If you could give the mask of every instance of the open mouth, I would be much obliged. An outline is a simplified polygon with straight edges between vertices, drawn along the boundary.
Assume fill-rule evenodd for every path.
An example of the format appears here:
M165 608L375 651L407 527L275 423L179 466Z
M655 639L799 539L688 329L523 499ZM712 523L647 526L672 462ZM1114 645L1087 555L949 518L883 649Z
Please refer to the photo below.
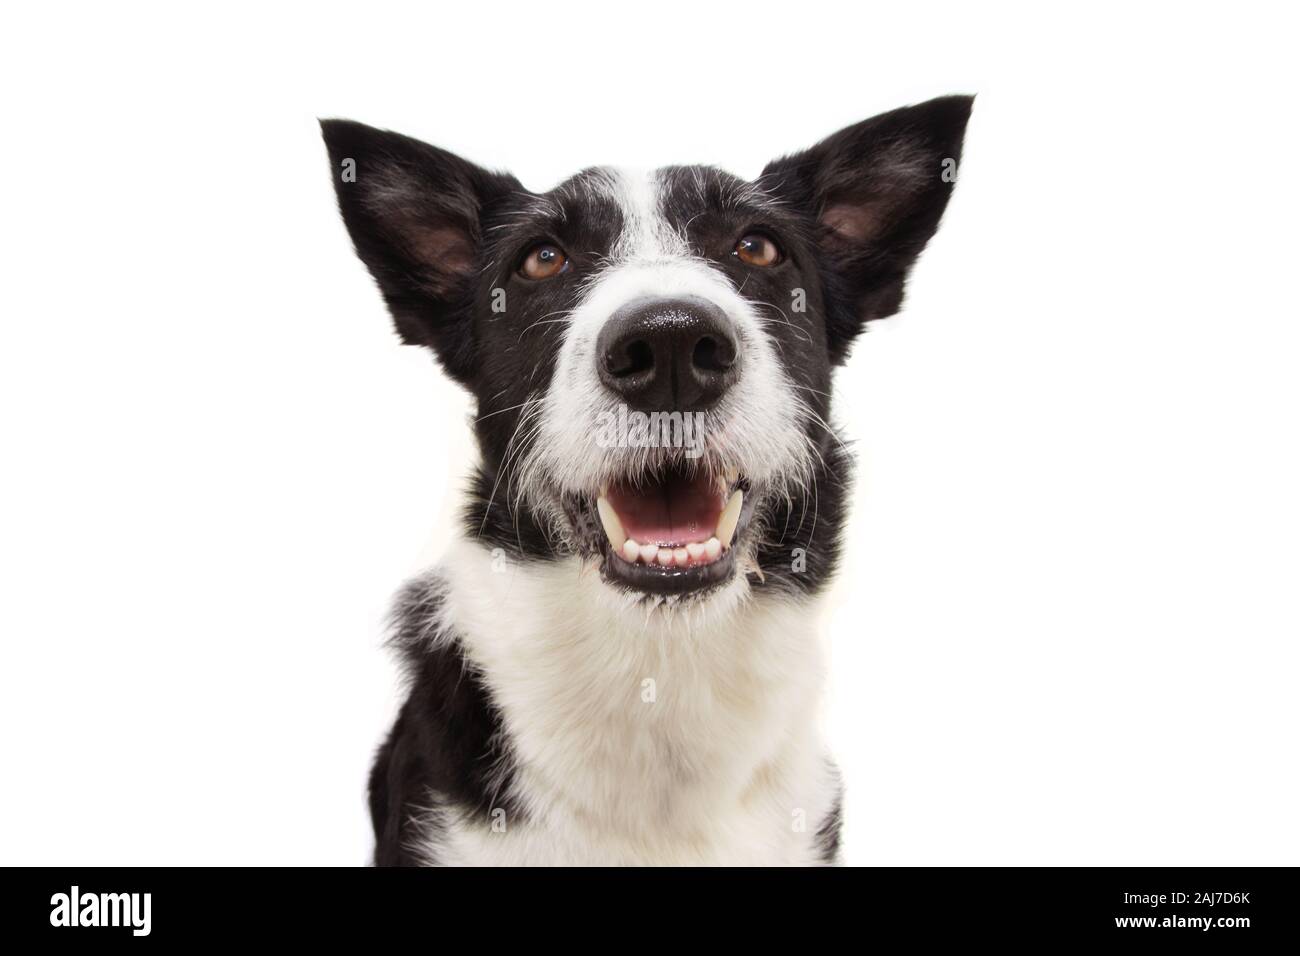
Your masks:
M734 571L736 550L753 510L753 501L747 500L748 482L736 472L711 474L701 469L690 471L680 466L668 466L660 470L608 484L594 500L596 548L604 554L602 570L607 579L638 591L668 595L697 591L723 583Z

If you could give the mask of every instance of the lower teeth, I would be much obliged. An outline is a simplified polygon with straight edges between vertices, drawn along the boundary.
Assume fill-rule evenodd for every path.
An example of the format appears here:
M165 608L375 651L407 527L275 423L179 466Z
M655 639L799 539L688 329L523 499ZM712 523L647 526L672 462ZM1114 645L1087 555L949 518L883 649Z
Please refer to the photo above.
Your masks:
M720 557L724 549L718 537L711 537L707 541L669 547L652 544L642 545L630 538L626 540L621 548L615 550L623 560L629 563L683 568L710 564Z

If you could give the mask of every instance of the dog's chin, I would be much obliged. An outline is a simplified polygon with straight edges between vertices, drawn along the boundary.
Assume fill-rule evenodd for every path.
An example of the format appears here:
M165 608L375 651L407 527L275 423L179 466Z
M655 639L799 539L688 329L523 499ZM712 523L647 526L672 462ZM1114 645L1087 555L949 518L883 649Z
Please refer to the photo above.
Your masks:
M744 565L756 500L747 478L737 470L720 473L677 463L623 476L589 492L566 496L564 507L580 555L597 558L603 582L622 592L641 597L701 598L729 583Z

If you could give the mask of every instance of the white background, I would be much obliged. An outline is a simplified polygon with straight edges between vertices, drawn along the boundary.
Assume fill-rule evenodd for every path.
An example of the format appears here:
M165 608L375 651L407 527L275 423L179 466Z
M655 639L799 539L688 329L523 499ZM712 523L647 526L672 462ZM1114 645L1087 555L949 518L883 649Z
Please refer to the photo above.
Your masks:
M849 555L827 621L835 659L826 723L847 780L847 860L860 864L1300 864L1297 677L1300 563L1300 317L1296 309L1295 26L1232 3L1214 15L1183 3L1161 8L888 4L527 4L514 6L463 5L250 7L14 8L0 42L4 94L0 375L0 863L360 864L371 851L364 776L397 704L395 666L378 645L389 594L446 543L455 491L470 454L466 400L418 349L401 348L337 217L316 116L346 116L422 137L544 188L586 164L708 161L754 176L768 159L884 109L951 92L978 92L959 184L945 223L915 272L905 313L869 333L837 379L837 416L861 457Z

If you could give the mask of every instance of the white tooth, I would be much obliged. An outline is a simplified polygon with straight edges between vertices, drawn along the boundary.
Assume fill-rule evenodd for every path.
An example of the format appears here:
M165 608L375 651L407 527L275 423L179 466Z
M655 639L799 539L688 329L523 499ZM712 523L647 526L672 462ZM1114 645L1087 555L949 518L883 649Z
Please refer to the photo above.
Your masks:
M597 500L597 509L603 527L615 551L622 549L628 537L615 510L605 497L601 496Z
M743 502L743 492L737 488L728 501L719 519L715 534L724 547L730 547L738 522Z
M664 548L660 548L657 553L657 562L662 566L670 566L674 561L672 549Z
M711 537L704 545L704 553L707 560L712 561L718 558L722 550L722 546L717 537Z
M651 543L640 546L639 553L640 559L646 564L654 564L659 550L656 544Z
M705 554L705 546L701 543L693 542L686 545L686 549L690 558L697 561Z
M674 549L673 554L674 561L678 567L686 567L689 562L689 551L684 547Z
M632 564L636 562L640 552L640 546L634 539L628 538L624 543L622 550L622 554L625 560Z

